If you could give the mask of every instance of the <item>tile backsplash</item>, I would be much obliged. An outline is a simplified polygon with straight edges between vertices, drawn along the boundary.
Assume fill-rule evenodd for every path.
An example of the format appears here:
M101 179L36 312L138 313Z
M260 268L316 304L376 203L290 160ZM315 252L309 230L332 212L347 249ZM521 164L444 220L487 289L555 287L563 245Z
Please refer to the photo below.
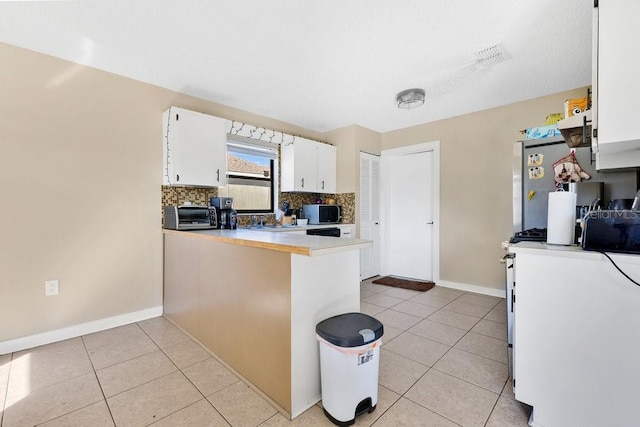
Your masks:
M336 204L342 206L343 223L348 223L350 224L355 222L355 193L329 194L303 193L295 192L279 193L279 203L281 206L283 201L288 201L291 207L295 209L301 208L303 204L313 204L318 199L326 200L327 199L334 199Z
M279 198L278 205L281 206L283 201L288 201L291 207L298 210L304 204L313 204L318 199L334 199L335 203L342 206L343 223L355 223L355 193L329 194L304 193L296 192L287 192L285 193L279 193ZM209 205L210 198L218 196L218 189L213 187L162 186L162 207L172 205L181 205L188 201L195 205ZM244 215L242 214L238 216L238 222L240 226L249 225L252 219L252 215ZM263 214L265 224L275 223L275 215L271 214Z
M176 186L162 186L162 207L173 205L182 205L187 201L194 205L199 205L208 206L211 197L216 197L218 194L218 189L215 187L198 187Z

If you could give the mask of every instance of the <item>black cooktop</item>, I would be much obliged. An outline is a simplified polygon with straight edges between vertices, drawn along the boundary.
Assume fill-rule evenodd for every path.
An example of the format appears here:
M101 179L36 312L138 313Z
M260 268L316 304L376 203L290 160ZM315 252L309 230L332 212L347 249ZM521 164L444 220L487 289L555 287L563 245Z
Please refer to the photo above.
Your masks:
M541 229L537 228L534 228L526 230L520 232L516 232L513 237L508 241L511 243L516 243L524 241L546 242L547 238L547 229L545 228Z

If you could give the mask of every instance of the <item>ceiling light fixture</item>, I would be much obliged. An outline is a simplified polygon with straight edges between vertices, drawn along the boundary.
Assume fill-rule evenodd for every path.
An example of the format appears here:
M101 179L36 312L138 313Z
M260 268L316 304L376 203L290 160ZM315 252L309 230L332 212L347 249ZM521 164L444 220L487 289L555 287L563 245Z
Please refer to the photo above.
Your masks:
M424 104L425 100L425 91L422 89L416 88L401 91L396 95L396 99L398 107L405 109L410 109L418 107Z

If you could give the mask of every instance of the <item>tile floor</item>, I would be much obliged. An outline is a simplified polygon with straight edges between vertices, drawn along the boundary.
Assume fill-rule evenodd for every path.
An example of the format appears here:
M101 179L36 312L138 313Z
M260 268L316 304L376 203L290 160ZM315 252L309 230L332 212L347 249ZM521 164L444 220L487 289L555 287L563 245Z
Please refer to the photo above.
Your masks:
M290 422L170 322L161 317L0 357L0 423L2 427L25 426L145 426L277 426L286 425L311 426L332 425L325 417L319 404ZM530 408L516 401L509 387L507 367L505 303L503 299L438 287L424 293L372 284L369 279L361 284L362 311L379 319L385 327L380 358L378 406L374 412L357 418L356 426L526 426Z

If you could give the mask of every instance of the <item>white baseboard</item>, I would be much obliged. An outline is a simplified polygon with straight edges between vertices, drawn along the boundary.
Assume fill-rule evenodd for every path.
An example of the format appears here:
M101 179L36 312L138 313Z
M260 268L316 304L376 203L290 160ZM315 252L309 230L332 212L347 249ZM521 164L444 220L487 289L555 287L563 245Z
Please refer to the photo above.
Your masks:
M446 281L442 280L438 280L435 285L445 287L482 294L496 297L505 298L506 296L506 289L502 289L490 288L476 285L454 282Z
M28 336L0 342L0 355L7 354L76 337L140 321L163 315L163 305L150 308L138 311L92 321L59 329L36 334Z

